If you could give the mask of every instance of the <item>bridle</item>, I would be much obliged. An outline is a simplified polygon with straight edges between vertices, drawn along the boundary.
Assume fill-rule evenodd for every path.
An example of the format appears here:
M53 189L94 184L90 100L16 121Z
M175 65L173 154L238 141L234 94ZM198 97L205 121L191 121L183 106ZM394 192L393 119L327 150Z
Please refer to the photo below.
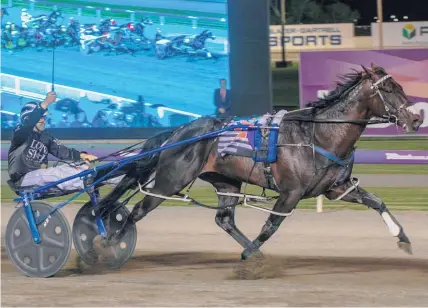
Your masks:
M384 76L375 82L371 85L370 89L374 90L374 93L369 97L372 98L378 94L384 106L385 110L388 114L381 117L383 118L387 118L390 124L391 123L397 124L398 122L397 116L393 115L391 115L390 110L393 109L391 101L386 98L382 93L381 91L387 92L389 91L387 91L378 85L382 84L385 81L390 78L392 78L392 76L388 74ZM406 107L408 103L403 103L397 110L397 114L402 111L402 109Z

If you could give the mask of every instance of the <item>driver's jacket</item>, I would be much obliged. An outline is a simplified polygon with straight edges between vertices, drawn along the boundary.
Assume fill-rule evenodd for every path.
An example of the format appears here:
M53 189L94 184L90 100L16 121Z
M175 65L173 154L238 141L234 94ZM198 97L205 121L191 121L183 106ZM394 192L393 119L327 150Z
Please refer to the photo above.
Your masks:
M26 12L22 12L24 13L21 13L21 20L22 26L25 26L27 22L28 22L32 19L32 15Z
M74 149L70 149L63 145L46 130L40 132L33 129L45 111L39 104L34 110L25 114L21 120L21 124L18 124L14 130L10 148L8 154L8 172L11 180L15 183L21 179L28 172L41 169L43 164L46 168L48 164L48 155L49 153L58 158L64 160L69 160L76 161L80 160L80 152Z

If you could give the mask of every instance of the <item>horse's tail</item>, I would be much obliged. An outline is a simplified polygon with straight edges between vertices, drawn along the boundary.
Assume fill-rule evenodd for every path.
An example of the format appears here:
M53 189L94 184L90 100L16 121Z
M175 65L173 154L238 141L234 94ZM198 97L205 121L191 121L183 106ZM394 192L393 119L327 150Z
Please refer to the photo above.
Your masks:
M135 161L132 168L134 168L135 172L134 176L138 177L141 184L143 184L147 182L150 176L154 171L159 161L159 157L161 153L161 151L147 156ZM153 150L159 148L170 138L174 131L170 130L171 131L166 131L159 134L147 140L144 144L142 148L142 152L147 151Z

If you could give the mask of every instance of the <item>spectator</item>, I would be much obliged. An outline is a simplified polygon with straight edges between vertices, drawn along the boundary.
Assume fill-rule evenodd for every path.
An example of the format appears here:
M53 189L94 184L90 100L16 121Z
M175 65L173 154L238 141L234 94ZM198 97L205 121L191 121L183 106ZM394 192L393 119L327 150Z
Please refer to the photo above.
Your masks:
M220 88L215 89L214 94L214 104L216 108L215 113L216 116L221 116L223 117L228 115L230 111L231 105L231 95L230 90L226 88L227 83L225 79L220 79Z

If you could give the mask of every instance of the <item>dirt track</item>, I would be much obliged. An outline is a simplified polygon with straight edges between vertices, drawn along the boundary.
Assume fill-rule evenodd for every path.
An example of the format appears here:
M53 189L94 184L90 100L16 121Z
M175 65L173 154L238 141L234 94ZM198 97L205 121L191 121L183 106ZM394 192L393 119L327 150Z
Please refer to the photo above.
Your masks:
M276 234L261 250L269 257L264 264L251 264L252 270L263 268L266 276L259 280L237 279L237 273L243 273L239 260L242 248L214 223L214 211L192 207L160 207L138 224L139 239L133 259L119 271L95 274L85 271L78 273L74 251L67 267L54 278L36 280L25 277L16 271L2 248L2 306L220 306L428 306L428 212L397 212L396 216L404 226L413 245L414 256L408 256L396 248L395 239L391 236L378 215L373 211L342 211L318 214L313 211L297 211L294 216L287 218ZM237 209L237 222L243 232L254 239L266 218L266 214L246 209ZM11 213L11 206L2 205L2 232ZM77 209L69 206L64 209L71 223Z

